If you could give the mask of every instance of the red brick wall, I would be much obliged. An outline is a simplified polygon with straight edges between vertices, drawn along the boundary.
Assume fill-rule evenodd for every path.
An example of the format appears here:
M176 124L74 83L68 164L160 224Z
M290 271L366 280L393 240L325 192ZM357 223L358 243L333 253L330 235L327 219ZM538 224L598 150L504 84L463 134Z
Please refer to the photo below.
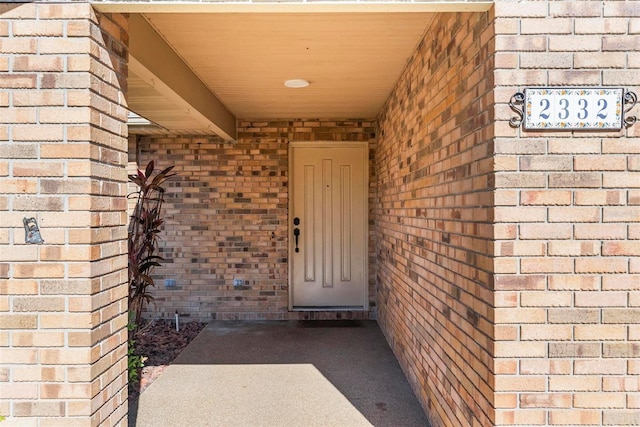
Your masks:
M121 15L97 16L88 3L64 4L0 4L0 122L0 415L7 416L6 425L114 425L126 422L127 403L126 209L126 111L124 107L127 19ZM22 217L36 217L45 243L41 245L26 245Z
M640 425L640 263L640 210L638 206L640 126L613 132L534 132L511 128L507 121L513 114L506 104L513 93L527 86L617 86L637 92L640 86L640 2L498 2L495 7L496 82L495 165L496 204L495 213L495 353L496 425ZM631 115L640 113L637 106Z
M377 173L377 196L373 207L376 241L379 322L418 397L427 411L433 426L456 425L492 425L493 388L492 357L493 345L492 242L493 94L492 29L488 14L439 14L428 30L380 115L374 167Z
M237 143L225 143L217 137L142 137L138 144L140 153L139 164L146 164L149 159L157 159L159 169L174 164L178 176L169 183L164 211L166 220L161 242L161 255L166 258L165 266L155 269L156 286L156 309L152 305L147 316L172 318L176 310L187 319L207 321L214 319L263 319L359 317L375 316L376 301L375 282L371 279L369 288L370 312L346 312L288 313L288 228L287 223L288 201L288 142L293 141L370 141L371 150L375 149L373 122L351 121L288 120L271 122L243 121L239 123ZM164 279L175 279L177 287L173 289L164 287ZM242 286L234 286L234 279L242 280ZM376 263L370 260L371 270Z

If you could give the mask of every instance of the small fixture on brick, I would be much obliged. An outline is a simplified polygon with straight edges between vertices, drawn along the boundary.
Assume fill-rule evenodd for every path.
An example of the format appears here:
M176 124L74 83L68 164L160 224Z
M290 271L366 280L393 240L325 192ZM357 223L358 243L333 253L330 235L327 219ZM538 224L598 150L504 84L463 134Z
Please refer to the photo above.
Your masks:
M30 244L43 244L44 240L41 236L40 232L39 227L34 216L29 218L25 217L23 219L23 223L25 231L25 243Z
M286 80L284 83L285 86L289 88L304 88L310 85L309 81L302 79L289 79L291 80Z

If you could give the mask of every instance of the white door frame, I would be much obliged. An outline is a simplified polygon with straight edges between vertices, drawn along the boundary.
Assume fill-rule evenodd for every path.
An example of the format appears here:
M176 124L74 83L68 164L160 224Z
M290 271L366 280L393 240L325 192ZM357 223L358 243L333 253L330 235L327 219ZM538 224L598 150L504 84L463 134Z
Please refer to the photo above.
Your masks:
M367 311L369 308L369 300L368 295L370 278L368 265L369 249L369 233L368 222L369 206L368 202L369 196L369 146L368 142L359 142L349 141L345 142L327 141L315 141L311 142L299 141L289 142L288 159L288 176L289 180L288 191L288 230L287 234L288 254L288 305L289 311ZM293 303L293 276L292 261L294 252L292 243L293 217L292 213L293 209L293 197L295 184L292 179L294 167L293 149L297 147L314 148L364 148L364 174L367 185L366 185L362 195L363 199L364 213L363 223L364 231L364 248L365 252L364 257L364 303L362 308L353 309L343 307L329 308L325 307L317 308L294 308Z

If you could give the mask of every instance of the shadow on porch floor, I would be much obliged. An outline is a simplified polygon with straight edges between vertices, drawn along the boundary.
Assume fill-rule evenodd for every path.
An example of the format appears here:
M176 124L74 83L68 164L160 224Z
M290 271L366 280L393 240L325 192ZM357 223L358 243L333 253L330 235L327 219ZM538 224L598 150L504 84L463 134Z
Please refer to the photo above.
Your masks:
M130 408L130 424L139 427L174 426L263 426L267 427L314 426L356 427L361 426L429 426L426 417L375 321L301 321L241 322L220 321L210 323L166 370L140 397L137 408Z

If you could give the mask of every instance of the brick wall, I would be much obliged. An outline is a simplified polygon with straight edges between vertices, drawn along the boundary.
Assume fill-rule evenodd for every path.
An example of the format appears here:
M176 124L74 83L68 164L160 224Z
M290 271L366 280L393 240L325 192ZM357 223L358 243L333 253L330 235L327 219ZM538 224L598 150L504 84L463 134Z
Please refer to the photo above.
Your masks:
M126 19L119 15L98 17L87 3L65 4L0 4L0 133L0 414L8 417L2 426L107 425L126 424L127 371L126 350L126 214L125 210L126 112L123 103L126 62ZM22 217L36 217L45 242L41 245L26 245Z
M374 218L377 236L380 323L435 425L639 425L639 294L637 232L638 126L619 132L525 132L509 127L509 97L524 86L621 86L637 92L640 81L639 2L498 2L489 18L484 15L441 15L409 65L380 118L375 166L379 182ZM495 188L493 196L485 190Z
M217 137L143 137L138 141L139 164L144 165L151 159L156 159L158 169L174 164L178 176L168 183L166 202L163 209L166 220L161 242L161 254L166 260L163 267L155 269L156 289L156 305L149 308L148 317L173 318L176 309L187 320L235 319L342 318L367 318L375 315L376 298L375 283L371 279L369 288L370 312L288 312L288 147L289 141L369 141L372 153L374 149L374 123L367 121L286 120L269 122L239 121L238 143L225 143ZM176 288L165 288L165 279L175 279ZM242 281L241 286L234 286L234 278ZM370 259L371 271L376 263Z
M492 44L493 30L487 14L439 14L409 63L379 118L378 141L374 167L377 172L377 194L373 210L377 244L379 322L418 397L427 411L433 426L454 425L491 425L493 400L492 346L493 329L492 258L492 187L493 149Z
M640 2L498 2L495 6L496 50L495 169L496 202L495 217L495 355L496 425L640 425L640 263L639 202L640 126L617 132L532 132L512 129L507 122L512 113L506 104L512 94L526 86L615 86L637 91L640 84Z
M162 167L175 163L180 176L169 185L163 253L168 263L157 270L159 315L171 318L175 310L194 319L267 319L375 316L377 308L381 326L434 425L640 425L640 234L638 208L640 125L618 132L530 133L508 127L510 95L524 86L567 85L620 86L637 91L640 87L640 2L498 2L489 14L439 14L409 63L380 116L376 136L370 121L241 121L238 144L202 137L147 137L139 140L140 164L154 157ZM0 4L0 267L0 414L10 416L3 425L51 425L66 424L115 425L126 421L126 199L125 170L127 146L123 95L126 91L126 17L96 15L87 4L4 4ZM371 148L370 313L287 313L287 142L316 140L369 141ZM36 216L47 243L40 246L24 245L23 217ZM177 289L164 289L164 278L176 279Z

